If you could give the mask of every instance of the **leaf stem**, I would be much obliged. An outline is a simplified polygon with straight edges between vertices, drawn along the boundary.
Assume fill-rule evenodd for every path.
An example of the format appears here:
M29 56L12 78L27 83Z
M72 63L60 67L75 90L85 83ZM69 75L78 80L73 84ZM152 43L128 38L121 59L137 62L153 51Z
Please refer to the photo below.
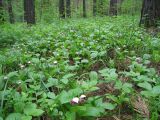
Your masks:
M3 108L4 100L5 94L4 96L8 83L8 78L5 84L5 85L2 96L1 105L1 111Z

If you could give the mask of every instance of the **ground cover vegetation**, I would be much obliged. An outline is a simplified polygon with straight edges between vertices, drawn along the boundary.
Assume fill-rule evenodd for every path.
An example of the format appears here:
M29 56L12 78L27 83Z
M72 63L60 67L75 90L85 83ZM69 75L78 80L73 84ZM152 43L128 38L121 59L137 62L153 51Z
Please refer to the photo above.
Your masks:
M21 20L21 13L16 12L13 18L11 6L17 4L8 2L10 12L6 15L6 10L4 9L7 4L3 4L4 8L0 6L0 18L1 22L0 29L0 120L145 120L160 120L160 37L158 20L160 16L155 12L159 10L158 6L154 6L154 16L150 12L152 7L147 6L150 1L144 0L142 4L135 2L134 6L142 6L141 17L140 16L140 9L131 8L128 6L133 5L133 1L118 1L115 8L114 0L109 1L111 6L103 9L97 6L97 2L93 8L93 17L89 17L91 10L89 2L84 9L85 0L80 1L83 11L81 16L81 9L76 8L78 12L73 11L73 4L70 11L70 4L69 0L65 5L69 5L65 9L63 5L64 1L60 1L55 4L60 8L58 17L52 16L54 20L50 18L50 8L46 9L41 6L45 10L45 14L33 12L33 8L29 9L33 5L29 5L34 1L24 2L26 5L23 10L30 11L24 14L24 24ZM156 0L153 0L150 5L155 5ZM86 9L90 10L89 14L84 13ZM106 1L102 4L99 0L100 5L104 7ZM41 16L35 19L32 15ZM60 10L67 10L66 14ZM36 5L41 3L35 0ZM53 5L45 3L49 6ZM36 6L36 10L40 7ZM16 9L23 9L21 8L13 8ZM103 12L108 10L108 13Z

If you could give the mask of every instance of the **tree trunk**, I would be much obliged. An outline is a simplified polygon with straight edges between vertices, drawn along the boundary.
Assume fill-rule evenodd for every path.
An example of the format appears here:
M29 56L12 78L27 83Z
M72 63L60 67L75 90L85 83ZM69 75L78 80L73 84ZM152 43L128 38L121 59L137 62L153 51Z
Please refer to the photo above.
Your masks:
M12 7L12 0L8 0L8 7L9 19L10 23L12 23L12 25L15 21L13 12Z
M42 20L43 8L43 0L40 0L40 2L39 12L39 16L40 22Z
M97 12L97 0L93 0L93 16L96 16Z
M33 0L24 0L24 19L27 23L28 24L35 24L35 1Z
M87 17L86 10L86 0L83 0L83 17Z
M59 0L59 17L63 19L65 18L65 9L64 0Z
M66 0L66 15L69 19L71 16L71 1L70 0Z
M79 6L80 0L76 0L76 8L79 9Z
M143 24L144 24L145 27L149 27L154 26L156 27L157 25L157 21L160 20L160 0L143 0L142 8L141 13L140 25Z
M0 23L3 22L4 22L4 18L3 9L3 2L4 1L0 0Z
M117 7L118 0L110 0L110 11L109 9L110 13L109 11L110 15L117 15L118 12Z
M116 15L115 16L119 13L117 12L121 12L121 5L123 1L124 0L110 0L110 10L109 11L110 15L114 15L112 16Z

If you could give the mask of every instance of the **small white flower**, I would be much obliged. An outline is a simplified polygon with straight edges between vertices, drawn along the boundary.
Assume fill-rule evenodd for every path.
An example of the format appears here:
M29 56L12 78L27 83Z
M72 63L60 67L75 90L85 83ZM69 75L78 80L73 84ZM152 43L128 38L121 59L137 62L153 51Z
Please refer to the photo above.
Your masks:
M28 61L28 64L31 64L31 61Z
M122 49L118 47L117 50L118 50Z
M77 97L76 97L71 100L71 104L78 104L80 99Z
M20 79L17 83L17 84L21 84L21 83Z
M80 99L85 99L86 97L86 95L82 95L81 94Z
M25 66L23 64L19 64L19 65L22 70Z
M19 67L23 68L26 66L22 65Z
M6 76L5 75L4 80L7 80L9 78Z
M86 95L82 95L78 98L80 98L79 104L81 104L85 103L87 99Z
M55 61L52 63L56 64L59 62Z
M77 52L75 53L78 55L81 53Z

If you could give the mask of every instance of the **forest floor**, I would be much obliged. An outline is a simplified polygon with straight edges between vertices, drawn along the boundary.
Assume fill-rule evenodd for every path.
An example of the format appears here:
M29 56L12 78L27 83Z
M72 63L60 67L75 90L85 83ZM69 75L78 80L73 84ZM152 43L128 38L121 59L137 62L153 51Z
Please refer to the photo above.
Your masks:
M38 24L34 26L28 26L24 24L14 24L16 25L5 24L0 26L0 90L0 100L1 104L0 111L0 119L13 120L83 120L140 120L144 119L153 120L158 120L160 115L160 35L158 31L156 34L143 28L138 26L139 18L136 16L119 16L117 17L111 17L80 19L76 19L56 21L51 24Z

